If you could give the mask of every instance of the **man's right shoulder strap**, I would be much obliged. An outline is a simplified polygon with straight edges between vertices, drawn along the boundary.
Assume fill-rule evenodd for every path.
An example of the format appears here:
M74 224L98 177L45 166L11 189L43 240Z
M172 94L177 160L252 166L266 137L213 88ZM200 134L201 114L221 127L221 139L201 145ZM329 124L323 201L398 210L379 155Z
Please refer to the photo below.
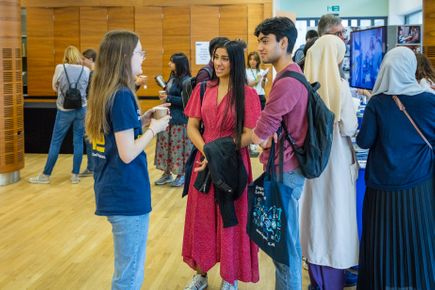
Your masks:
M200 69L203 70L204 70L208 73L209 79L212 79L213 75L213 72L211 68L207 65L208 66L204 66L204 67Z
M280 79L285 77L289 77L293 78L297 80L305 86L308 91L309 91L312 89L311 85L307 80L304 75L293 71L284 71L282 75L277 78Z
M203 98L205 94L207 82L205 81L204 81L200 83L200 99L202 105Z

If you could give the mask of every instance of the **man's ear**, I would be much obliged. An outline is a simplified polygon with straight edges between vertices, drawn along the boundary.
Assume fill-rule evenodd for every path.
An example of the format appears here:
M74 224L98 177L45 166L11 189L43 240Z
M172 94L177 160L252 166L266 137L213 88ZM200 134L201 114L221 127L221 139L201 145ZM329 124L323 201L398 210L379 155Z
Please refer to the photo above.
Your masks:
M282 37L280 41L280 48L287 50L288 44L288 38L286 37Z

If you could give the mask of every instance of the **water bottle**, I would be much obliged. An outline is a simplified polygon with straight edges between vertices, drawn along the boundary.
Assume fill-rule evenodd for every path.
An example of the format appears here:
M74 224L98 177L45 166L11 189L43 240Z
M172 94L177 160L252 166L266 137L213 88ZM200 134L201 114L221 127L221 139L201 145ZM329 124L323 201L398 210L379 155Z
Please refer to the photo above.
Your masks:
M163 88L164 89L166 88L166 84L162 76L163 75L157 75L156 77L155 75L155 80L159 86Z

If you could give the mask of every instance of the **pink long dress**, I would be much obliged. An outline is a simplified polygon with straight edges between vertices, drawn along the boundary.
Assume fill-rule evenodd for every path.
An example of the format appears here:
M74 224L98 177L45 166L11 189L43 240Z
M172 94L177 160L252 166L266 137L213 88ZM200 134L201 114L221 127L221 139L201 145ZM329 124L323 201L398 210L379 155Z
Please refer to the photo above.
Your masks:
M197 191L193 185L198 173L193 172L190 182L187 203L182 253L184 261L193 269L199 269L205 272L209 271L216 263L220 262L220 275L226 281L232 283L236 280L247 282L255 282L259 281L258 256L258 248L249 238L246 232L248 210L247 189L243 192L240 198L235 201L235 207L238 225L227 228L223 228L222 218L217 204L214 199L215 191L212 184L209 192L205 194ZM218 86L214 83L208 82L202 105L200 101L199 86L196 87L185 110L185 114L189 117L202 118L205 130L203 136L205 144L216 139L233 135L235 124L235 113L226 113L226 104L229 100L228 96L224 97L220 104L217 104L217 90ZM245 117L244 126L253 129L260 114L260 105L259 98L254 89L245 85ZM252 171L247 147L241 149L241 153L248 176L248 182L252 182ZM198 153L195 160L197 162L202 154Z

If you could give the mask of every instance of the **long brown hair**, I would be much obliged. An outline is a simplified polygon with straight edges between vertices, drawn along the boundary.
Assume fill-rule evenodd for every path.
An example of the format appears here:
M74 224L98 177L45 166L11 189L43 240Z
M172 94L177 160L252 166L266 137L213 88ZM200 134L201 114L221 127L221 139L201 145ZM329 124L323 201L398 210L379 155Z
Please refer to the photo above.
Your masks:
M417 63L416 77L417 81L419 81L424 78L426 78L430 83L435 84L435 72L431 64L429 59L423 54L419 53L416 53Z
M129 31L109 31L104 37L100 45L99 52L96 61L91 84L88 103L88 111L86 117L86 132L88 140L101 140L104 134L108 133L110 129L109 123L107 117L113 103L116 91L123 87L130 88L138 103L137 97L134 92L134 83L135 79L132 72L131 60L135 48L139 40L137 34Z

